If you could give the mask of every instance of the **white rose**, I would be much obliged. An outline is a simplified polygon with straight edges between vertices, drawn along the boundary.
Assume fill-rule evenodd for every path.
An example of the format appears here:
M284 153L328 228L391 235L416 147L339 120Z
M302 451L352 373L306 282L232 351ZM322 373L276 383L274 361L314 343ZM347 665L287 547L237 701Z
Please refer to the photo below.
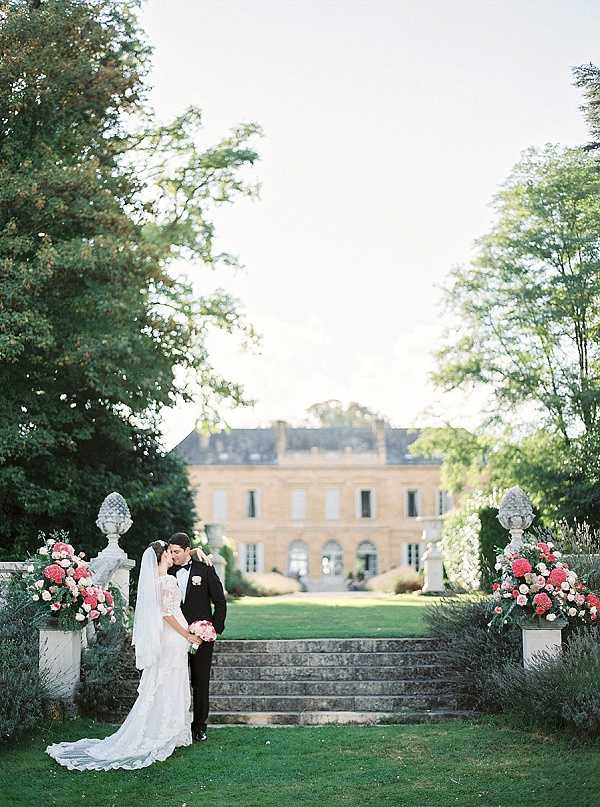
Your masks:
M560 588L561 587L563 591L567 591L572 587L567 582L565 579L565 582L560 584Z
M60 566L61 566L66 569L67 568L71 565L71 563L69 559L64 559L59 561Z
M113 616L111 616L110 621L111 623L115 623L116 622L116 618Z
M31 564L30 564L26 567L27 571L27 572L32 573L34 570L34 566Z
M32 600L35 601L39 601L40 598L39 595L35 594L32 596Z
M546 618L549 621L554 621L556 618L556 614L552 613L551 613L547 615Z
M577 612L577 609L573 607L572 607L568 609L568 613L570 617L576 616Z
M550 548L553 548L554 547L554 543L552 542L547 542L547 546Z
M502 569L502 564L498 563L496 563L495 566L495 570L499 571L500 570Z
M42 591L42 592L41 596L43 600L48 601L50 601L52 598L51 593L48 591Z
M39 554L45 556L47 556L49 552L47 547L41 547L38 551Z
M512 598L512 593L510 592L505 592L502 596L505 598Z
M596 606L592 606L590 609L590 613L592 614L596 614L597 612L597 608Z
M567 598L569 601L573 601L575 600L575 596L573 593L569 593L567 596Z
M91 610L91 606L87 603L82 606L85 611L88 612Z
M84 621L86 617L82 613L78 613L75 615L75 619L78 621Z
M44 584L44 581L42 580L39 580L35 581L34 585L39 589L43 588Z
M562 553L558 550L553 553L556 557L561 557L562 555ZM559 565L563 565L561 564L556 564Z
M201 576L197 575L193 575L191 580L192 584L197 586L201 584L202 579Z
M519 587L519 592L522 594L527 594L529 591L529 587L525 584L521 584Z
M579 616L582 617L586 616L585 615L585 611L584 610L580 610L579 612Z

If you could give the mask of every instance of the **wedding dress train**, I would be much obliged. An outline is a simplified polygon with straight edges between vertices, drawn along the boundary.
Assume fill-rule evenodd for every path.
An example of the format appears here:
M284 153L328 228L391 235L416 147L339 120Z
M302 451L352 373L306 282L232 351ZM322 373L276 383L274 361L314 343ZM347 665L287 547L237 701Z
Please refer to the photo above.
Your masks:
M181 611L181 593L175 577L170 575L157 576L161 618L160 635L160 648L157 661L143 668L136 701L124 722L115 733L103 739L83 739L73 742L62 742L48 746L45 751L59 763L71 770L139 769L168 758L177 747L192 745L190 704L191 702L188 667L188 641L162 619L162 615L172 614L186 630L188 625Z

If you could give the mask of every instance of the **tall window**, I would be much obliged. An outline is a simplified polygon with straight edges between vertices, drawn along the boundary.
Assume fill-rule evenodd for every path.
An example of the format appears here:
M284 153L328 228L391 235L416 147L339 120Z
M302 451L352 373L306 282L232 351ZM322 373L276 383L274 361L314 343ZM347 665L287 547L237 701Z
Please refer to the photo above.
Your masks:
M340 518L340 492L338 488L334 488L326 490L325 507L325 516L326 520L336 520Z
M417 571L421 570L420 569L420 545L417 543L409 543L407 546L407 564L412 567Z
M438 500L437 515L443 515L450 510L451 506L451 499L450 495L448 491L442 490L438 490Z
M258 555L257 544L246 544L246 548L245 569L246 573L252 573L258 571Z
M343 573L343 551L341 546L335 541L329 541L324 545L321 555L321 574L324 576L341 576Z
M360 512L362 518L372 518L372 511L371 490L360 490Z
M297 521L301 521L305 519L306 503L306 495L304 490L299 489L292 491L291 502L292 516L292 520Z
M290 576L306 576L308 573L308 547L303 541L293 541L289 547L289 553L288 572Z
M256 490L247 490L246 510L246 514L248 518L256 518L258 514L258 494Z
M409 490L407 493L407 516L410 518L415 518L419 516L419 498L417 490Z
M213 520L218 523L226 522L227 517L227 493L223 490L215 490L213 493Z
M369 541L362 541L357 548L357 567L358 571L363 573L365 577L377 575L378 567L378 558L376 545Z

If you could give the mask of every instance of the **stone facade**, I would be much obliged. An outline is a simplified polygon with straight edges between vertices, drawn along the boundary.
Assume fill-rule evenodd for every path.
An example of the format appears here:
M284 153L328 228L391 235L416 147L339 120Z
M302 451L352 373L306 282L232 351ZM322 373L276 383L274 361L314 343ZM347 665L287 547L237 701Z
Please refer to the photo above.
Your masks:
M418 435L417 430L393 429L379 422L372 428L292 428L280 420L270 429L236 429L207 436L193 432L174 449L185 458L199 516L203 522L224 524L227 538L235 543L240 567L244 572L269 571L274 567L285 573L299 573L320 587L336 587L351 572L380 573L396 566L420 567L425 548L419 516L435 516L448 509L449 499L440 488L440 461L411 456L408 448Z

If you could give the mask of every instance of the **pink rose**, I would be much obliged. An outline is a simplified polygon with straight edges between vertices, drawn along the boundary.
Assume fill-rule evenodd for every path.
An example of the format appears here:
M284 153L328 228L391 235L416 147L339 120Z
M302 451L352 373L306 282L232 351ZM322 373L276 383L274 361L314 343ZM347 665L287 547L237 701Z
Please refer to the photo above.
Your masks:
M520 606L524 606L527 604L528 600L526 596L521 594L516 598L516 603Z
M98 611L94 609L92 609L89 613L88 615L90 619L97 619L99 616L100 615Z
M533 598L533 603L536 607L536 613L540 613L540 608L542 613L548 610L552 607L552 602L548 595L543 592L536 594Z
M512 570L513 574L517 577L521 577L528 573L532 572L532 567L529 561L525 558L516 558L512 563Z
M62 583L65 576L65 571L60 565L56 564L51 564L43 569L43 574L47 579L52 581L58 584Z
M503 613L503 609L499 606L497 606L494 608L494 612L497 614L501 614Z
M567 572L562 568L554 568L550 573L548 577L548 583L553 585L555 587L560 587L562 583L567 580Z

